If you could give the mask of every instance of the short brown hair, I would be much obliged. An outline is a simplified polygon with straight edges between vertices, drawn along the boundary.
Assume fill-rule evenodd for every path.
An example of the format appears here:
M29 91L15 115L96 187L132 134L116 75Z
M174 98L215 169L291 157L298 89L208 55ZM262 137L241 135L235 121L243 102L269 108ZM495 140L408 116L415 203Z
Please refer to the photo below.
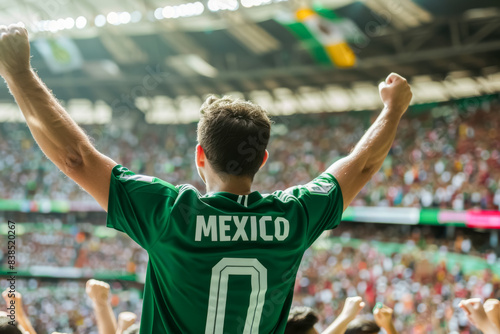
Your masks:
M271 121L266 111L261 107L251 102L225 96L221 99L210 95L201 107L201 116L197 130L197 139L211 165L217 173L249 177L253 178L263 162L267 145L270 137Z
M315 311L308 307L293 307L290 311L288 318L287 323L284 334L302 334L306 333L313 328L319 319Z
M375 321L360 317L357 318L350 322L345 332L345 334L372 334L379 333L380 329L380 328L375 322Z

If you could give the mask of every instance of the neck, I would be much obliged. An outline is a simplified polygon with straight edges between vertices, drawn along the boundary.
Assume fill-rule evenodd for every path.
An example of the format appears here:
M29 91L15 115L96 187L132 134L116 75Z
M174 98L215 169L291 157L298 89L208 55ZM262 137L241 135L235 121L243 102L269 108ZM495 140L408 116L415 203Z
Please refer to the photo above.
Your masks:
M239 177L231 175L223 179L222 181L219 177L213 180L207 180L206 187L208 192L226 192L238 195L247 195L251 193L252 179L245 177Z

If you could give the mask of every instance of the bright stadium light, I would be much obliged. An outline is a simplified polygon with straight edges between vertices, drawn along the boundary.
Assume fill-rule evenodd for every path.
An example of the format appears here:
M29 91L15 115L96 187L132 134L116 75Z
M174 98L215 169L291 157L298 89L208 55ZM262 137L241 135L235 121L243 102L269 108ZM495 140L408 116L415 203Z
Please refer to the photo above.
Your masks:
M57 32L58 30L58 25L57 21L53 20L51 20L51 22L50 20L48 24L48 28L47 30L53 33Z
M75 20L73 18L69 17L64 20L64 25L65 29L72 29L75 25Z
M65 28L65 20L61 18L61 19L56 20L57 30L64 30Z
M248 8L256 6L266 5L271 3L271 0L241 0L241 4L245 7Z
M237 0L209 0L207 4L208 9L214 12L221 10L228 10L233 11L239 8L239 4Z
M182 4L177 7L177 11L178 11L180 17L190 16L190 10L189 5L191 4Z
M121 12L119 15L119 23L122 24L126 24L130 23L131 19L131 14L127 12Z
M135 11L131 13L131 21L132 23L136 23L140 21L142 19L142 15L141 12L137 11Z
M187 17L196 16L202 14L204 10L204 5L200 2L191 3L183 4L175 6L167 6L163 8L162 13L163 18L170 18Z
M176 18L176 11L174 6L167 6L163 8L162 13L163 17L166 18Z
M106 18L108 23L114 25L118 25L120 24L119 20L119 16L118 13L114 12L109 12Z
M105 16L101 14L101 15L96 16L95 21L95 26L100 27L104 26L106 23L106 18Z
M158 20L160 20L164 18L162 11L163 11L163 8L157 8L154 12L154 17Z
M87 19L85 17L81 16L76 19L75 24L77 29L82 29L86 26L87 22Z
M50 22L52 21L48 20L44 20L43 22L42 20L42 28L39 30L44 31L49 31L50 29Z
M201 15L204 11L205 7L204 7L203 3L202 3L198 1L194 3L194 7L195 15Z

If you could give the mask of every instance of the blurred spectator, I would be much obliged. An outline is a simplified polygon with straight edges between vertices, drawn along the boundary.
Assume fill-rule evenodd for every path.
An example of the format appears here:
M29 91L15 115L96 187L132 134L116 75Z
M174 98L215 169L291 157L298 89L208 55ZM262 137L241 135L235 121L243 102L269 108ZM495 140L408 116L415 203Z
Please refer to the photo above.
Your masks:
M21 330L17 325L13 326L10 322L12 321L6 315L0 314L0 334L24 334Z
M287 323L284 334L319 334L314 328L315 324L319 321L319 318L315 311L308 307L293 307L290 311L288 318Z

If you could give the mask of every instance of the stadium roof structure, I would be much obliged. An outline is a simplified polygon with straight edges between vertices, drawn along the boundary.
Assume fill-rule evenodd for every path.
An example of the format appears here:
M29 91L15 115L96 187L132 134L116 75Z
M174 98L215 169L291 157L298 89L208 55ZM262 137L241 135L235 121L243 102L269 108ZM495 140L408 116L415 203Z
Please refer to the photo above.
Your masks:
M371 85L372 88L390 72L397 72L413 80L421 82L461 80L461 91L473 91L474 95L500 92L500 6L496 0L447 0L443 1L423 0L369 0L363 1L341 0L321 0L312 4L299 0L201 0L196 2L147 0L143 1L95 0L52 0L42 3L31 0L8 1L0 0L0 23L7 24L23 21L32 35L32 63L42 78L61 100L80 99L103 101L114 109L113 103L119 96L137 106L135 98L194 96L239 92L247 98L250 92L273 92L280 89L297 90L322 89L326 86L351 89L355 86ZM321 12L326 23L312 28L312 33L327 34L325 27L340 27L342 38L356 57L355 66L343 67L323 61L315 56L310 35L306 37L292 25L300 21L297 11L305 7ZM13 102L6 88L0 87L0 101ZM484 91L476 85L482 78L490 83ZM331 34L324 43L319 35L316 47L331 41ZM466 83L474 78L476 84Z

